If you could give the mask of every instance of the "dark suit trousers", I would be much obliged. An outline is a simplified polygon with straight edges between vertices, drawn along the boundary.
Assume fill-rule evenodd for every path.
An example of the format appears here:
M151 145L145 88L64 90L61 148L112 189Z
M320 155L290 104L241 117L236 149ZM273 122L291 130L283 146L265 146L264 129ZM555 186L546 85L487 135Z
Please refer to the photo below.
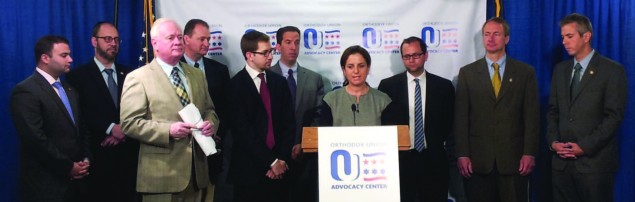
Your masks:
M557 170L552 170L553 190L554 202L596 202L613 201L613 197L614 179L615 173L611 172L603 173L579 173L572 162L568 162L564 170L559 171Z
M529 201L528 196L528 176L520 176L519 174L507 175L499 174L495 167L492 172L488 174L482 174L472 173L471 178L464 178L464 183L468 201L473 202L525 202Z
M446 202L448 198L449 175L447 158L444 154L446 152L430 152L428 149L421 152L414 150L407 151L399 151L400 173L400 188L401 202L413 202L417 201L422 202Z
M262 180L261 183L252 185L246 185L234 184L234 202L289 202L288 183L284 180L272 180L267 178L266 180Z

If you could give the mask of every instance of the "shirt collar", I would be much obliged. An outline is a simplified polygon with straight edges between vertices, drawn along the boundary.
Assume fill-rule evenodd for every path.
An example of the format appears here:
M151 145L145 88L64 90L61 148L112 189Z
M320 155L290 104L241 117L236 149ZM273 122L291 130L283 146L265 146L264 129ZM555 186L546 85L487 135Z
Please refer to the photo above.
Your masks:
M591 59L595 52L594 48L591 52L580 61L577 61L575 57L573 57L574 61L574 65L573 63L574 67L576 63L580 63L580 64L582 67L582 69L586 69L587 68L589 64Z
M245 64L245 68L247 72L250 76L252 79L252 80L256 78L261 73L265 73L265 77L266 76L266 72L264 71L260 72L254 69L247 64Z
M498 63L499 64L499 68L504 68L506 63L506 54L497 61L493 61L491 60L487 57L485 57L487 64L489 68L492 68L492 64L494 63Z
M281 70L283 74L283 75L287 75L290 68L294 73L297 73L298 63L296 62L295 64L290 67L287 66L283 63L282 62L278 62L281 68Z
M414 81L415 78L417 78L421 81L425 80L426 76L426 72L424 70L423 73L417 77L415 77L411 74L408 72L406 72L407 77L407 81L409 82Z
M201 67L203 64L203 57L202 57L197 61L195 61L191 59L186 55L188 54L184 54L184 58L185 58L187 64L191 65L193 68L195 63L199 63L199 67Z
M98 67L100 72L102 72L107 68L103 65L104 64L99 61L99 59L98 61L96 57L94 57L94 60ZM110 68L115 72L116 72L116 69L114 64L112 64Z
M180 72L184 72L181 66L180 67L180 62L176 62L178 63L174 66L168 64L163 61L159 58L158 57L156 58L157 62L165 72L169 75L171 74L173 67L175 67L176 66Z
M54 79L51 75L46 72L38 67L36 67L36 71L42 75L47 81L51 86L54 82L58 82L60 81L59 77L58 79Z

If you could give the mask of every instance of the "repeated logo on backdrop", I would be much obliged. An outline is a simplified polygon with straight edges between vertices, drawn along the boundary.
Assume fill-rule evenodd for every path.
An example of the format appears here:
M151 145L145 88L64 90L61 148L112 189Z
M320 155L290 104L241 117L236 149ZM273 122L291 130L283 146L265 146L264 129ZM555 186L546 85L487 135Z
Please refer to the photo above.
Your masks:
M302 36L303 41L304 55L319 55L340 54L341 46L341 31L339 28L340 25L336 23L328 24L322 24L319 23L315 24L305 24Z
M432 53L459 53L459 30L458 26L456 22L424 22L421 31L421 37L428 46L428 51Z
M210 34L210 41L209 39L210 46L209 46L207 55L209 56L218 55L222 55L223 47L223 45L222 38L223 40L222 31L211 31Z

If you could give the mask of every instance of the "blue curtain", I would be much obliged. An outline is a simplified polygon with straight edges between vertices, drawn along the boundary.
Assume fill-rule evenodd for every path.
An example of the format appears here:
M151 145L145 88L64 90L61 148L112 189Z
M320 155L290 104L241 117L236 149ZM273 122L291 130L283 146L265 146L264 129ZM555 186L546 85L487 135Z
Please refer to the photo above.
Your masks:
M139 29L143 26L142 21L134 21L142 18L143 1L119 1L121 5L116 5L117 0L5 0L0 7L0 11L3 15L0 19L0 39L3 39L0 43L0 67L2 74L0 74L0 93L2 98L0 102L0 127L3 131L0 135L0 180L0 200L5 201L18 201L17 194L18 161L19 151L18 139L9 115L9 98L13 86L33 73L36 65L33 49L35 42L42 36L52 34L66 37L70 43L73 67L89 62L93 56L93 48L90 42L93 25L100 21L115 22L115 13L117 8L120 35L124 42L121 48L118 61L136 68L138 64L138 42L140 35Z
M635 90L635 56L631 50L635 45L635 3L631 0L586 1L574 0L542 0L538 1L503 1L504 18L510 23L511 29L510 42L507 47L508 55L512 57L528 63L535 67L538 80L541 103L542 125L542 135L540 153L537 159L536 171L532 177L532 196L535 201L551 201L551 168L549 147L544 138L546 122L544 118L546 112L553 68L558 62L571 58L566 53L563 47L560 33L559 20L571 13L575 12L583 14L589 17L593 25L592 47L600 53L622 64L626 68L629 92L626 111L622 126L618 134L620 145L620 168L616 177L615 192L615 201L635 201L635 165L634 138L635 130L634 126L635 106L634 94ZM492 8L489 13L493 16Z

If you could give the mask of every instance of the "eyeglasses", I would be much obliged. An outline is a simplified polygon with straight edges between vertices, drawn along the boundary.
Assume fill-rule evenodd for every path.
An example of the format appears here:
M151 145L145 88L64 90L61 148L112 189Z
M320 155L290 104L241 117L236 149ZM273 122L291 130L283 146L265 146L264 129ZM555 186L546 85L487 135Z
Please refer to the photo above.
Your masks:
M114 39L115 43L120 43L123 41L118 37L104 36L106 37L96 37L94 38L103 39L106 43L110 43L113 42Z
M408 60L412 58L417 59L421 58L424 54L425 56L425 53L413 53L415 54L406 55L402 55L402 59L404 60Z
M262 52L250 51L251 53L263 55L264 57L268 57L269 56L274 52L275 52L276 49L272 49L274 48L267 50L266 50Z

